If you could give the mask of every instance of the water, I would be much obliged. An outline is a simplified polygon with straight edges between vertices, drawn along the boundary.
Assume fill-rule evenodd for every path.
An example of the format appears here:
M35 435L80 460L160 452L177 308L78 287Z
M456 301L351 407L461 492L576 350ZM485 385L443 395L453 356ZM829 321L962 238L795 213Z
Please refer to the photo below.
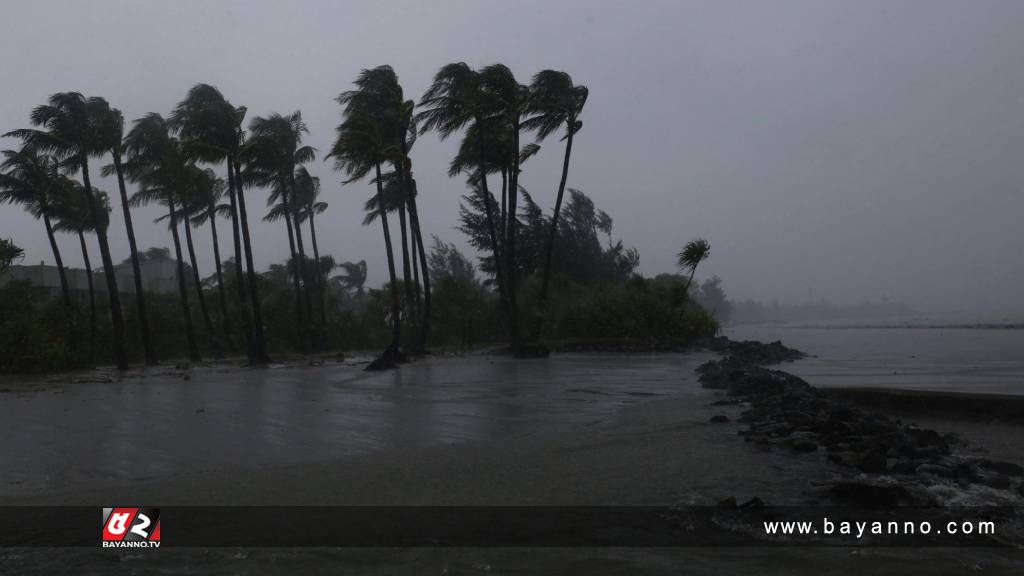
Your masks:
M873 387L1024 395L1024 330L962 327L893 327L837 325L744 325L727 327L724 333L731 338L767 341L779 340L812 356L786 365L785 369L802 377L817 387Z

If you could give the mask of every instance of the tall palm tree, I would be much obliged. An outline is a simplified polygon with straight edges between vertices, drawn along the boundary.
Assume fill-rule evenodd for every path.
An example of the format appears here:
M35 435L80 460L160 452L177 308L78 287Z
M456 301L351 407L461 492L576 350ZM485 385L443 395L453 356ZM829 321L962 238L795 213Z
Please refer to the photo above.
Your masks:
M299 216L301 221L308 220L315 263L314 270L321 325L326 323L325 300L325 275L321 267L321 259L318 247L315 220L315 216L327 211L328 203L319 200L320 188L320 179L312 176L304 166L297 167L294 175L296 204L299 208Z
M54 232L53 220L56 202L63 192L57 159L28 146L24 146L19 150L6 150L2 151L3 161L0 165L0 202L20 204L37 219L42 219L58 272L61 290L62 301L67 309L71 307L70 295L66 272ZM73 336L69 327L68 341L73 343Z
M431 85L421 99L419 106L422 110L416 117L422 134L435 129L443 139L471 124L478 125L475 133L478 175L474 188L478 191L485 214L485 221L495 263L495 273L500 299L507 319L512 347L516 349L519 343L518 324L515 318L516 312L510 308L504 271L504 264L492 206L493 197L489 191L486 174L490 165L486 134L495 117L501 114L500 100L485 88L484 80L479 72L461 62L446 65L437 72Z
M344 172L348 178L344 183L351 183L363 179L373 171L378 197L379 215L382 225L390 283L390 292L392 303L392 342L380 357L368 367L374 369L394 367L403 357L400 350L401 336L401 304L391 236L385 206L381 165L394 157L396 147L395 136L398 131L398 123L394 110L387 105L392 99L379 98L379 91L371 84L378 78L369 70L363 70L356 81L356 90L344 92L336 99L344 108L344 119L337 129L337 135L328 157L334 159L336 170Z
M186 336L190 360L197 361L202 360L192 324L178 224L180 204L179 191L186 187L186 167L180 143L171 136L168 124L162 116L156 113L150 113L135 122L125 139L125 149L128 157L125 167L126 175L140 187L130 200L134 207L154 202L161 203L167 206L176 257L179 295L186 332Z
M184 166L182 177L182 184L178 189L177 195L179 199L180 211L179 217L183 223L186 239L186 245L192 270L193 280L197 293L197 298L204 323L204 327L213 345L215 356L223 358L223 349L216 331L214 330L202 286L191 229L194 216L205 209L207 193L204 191L213 187L214 181L205 171L193 165Z
M566 135L562 138L566 141L562 170L546 248L540 295L538 302L537 317L532 340L539 340L542 333L550 280L551 264L562 202L567 179L574 136L582 128L582 122L579 118L588 97L588 89L581 85L574 85L570 76L566 72L551 70L543 70L535 75L530 86L530 96L525 111L531 116L523 122L524 129L537 131L537 139L541 141L564 126Z
M88 201L91 216L95 224L101 221L101 209L93 196L88 161L90 157L100 156L108 151L103 129L104 115L109 107L102 98L87 98L79 92L64 92L51 95L47 103L34 108L29 118L33 125L42 128L16 130L5 135L19 137L27 144L43 152L51 153L58 157L66 171L73 172L80 171L83 185L82 190ZM113 344L114 360L119 369L127 369L127 359L124 347L124 325L114 267L110 253L106 230L97 224L96 230L106 280L113 332Z
M680 268L689 270L689 275L685 286L687 293L692 282L696 270L699 264L710 257L710 245L708 241L702 238L697 238L688 242L678 254L677 263Z
M212 170L206 168L205 173L206 177L200 182L206 184L194 190L195 195L191 220L192 224L198 227L209 221L210 225L215 264L215 275L217 282L218 297L221 311L221 322L225 343L230 347L232 342L230 318L225 287L223 278L221 257L217 229L217 218L219 214L219 202L223 198L226 186L224 181L216 176Z
M243 323L249 344L248 353L250 364L265 364L270 362L266 347L260 299L253 258L244 192L240 179L239 152L245 140L241 125L247 111L244 107L236 108L213 86L206 84L196 84L170 115L170 125L180 138L187 156L206 163L215 164L226 162L229 196L232 206L233 234L238 295L243 311ZM246 272L252 281L247 282L242 270L242 246L244 250Z
M103 99L97 106L102 143L109 151L112 157L113 174L117 177L122 209L129 246L135 291L136 303L145 363L154 366L157 362L157 356L152 344L147 312L141 272L136 241L122 165L124 119L120 110L110 107Z
M66 177L62 177L66 192L60 196L55 209L57 215L54 230L77 235L82 253L87 280L89 298L90 324L89 359L93 361L95 354L96 332L96 297L92 269L85 236L86 232L95 232L95 226L83 193L77 189L79 185ZM100 225L104 227L108 226L110 209L109 198L105 192L94 188L93 194L100 206L103 214Z
M288 230L289 243L291 250L298 319L301 327L303 303L307 317L312 316L311 294L305 273L306 263L305 251L298 206L295 201L295 185L294 176L296 167L315 159L316 149L302 145L303 136L309 132L299 111L286 116L274 113L266 118L256 117L250 123L250 136L243 151L243 156L247 169L243 176L245 183L272 187L268 205L280 200Z

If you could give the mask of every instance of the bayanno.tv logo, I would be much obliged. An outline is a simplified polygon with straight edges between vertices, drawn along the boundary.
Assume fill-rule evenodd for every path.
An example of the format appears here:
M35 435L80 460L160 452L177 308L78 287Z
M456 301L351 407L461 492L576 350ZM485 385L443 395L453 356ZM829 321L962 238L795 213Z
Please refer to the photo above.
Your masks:
M103 508L102 535L101 545L105 548L160 548L160 509L149 507L116 507L114 508Z

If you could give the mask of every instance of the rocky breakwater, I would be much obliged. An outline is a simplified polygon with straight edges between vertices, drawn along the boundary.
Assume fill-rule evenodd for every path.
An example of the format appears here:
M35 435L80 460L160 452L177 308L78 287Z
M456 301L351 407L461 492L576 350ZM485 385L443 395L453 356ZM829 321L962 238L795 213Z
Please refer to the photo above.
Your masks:
M854 407L821 393L799 377L766 366L798 358L803 355L778 343L739 342L717 341L714 348L724 355L721 359L707 362L696 369L704 388L724 391L726 398L718 401L717 405L736 404L743 408L739 421L746 426L738 432L747 441L766 448L821 455L836 465L836 478L815 485L828 500L841 505L860 506L930 506L977 502L963 498L965 494L983 495L987 503L1019 503L1024 493L1024 469L1018 464L962 455L955 450L959 440L933 430L905 424L882 414ZM713 422L725 421L724 415L715 415Z

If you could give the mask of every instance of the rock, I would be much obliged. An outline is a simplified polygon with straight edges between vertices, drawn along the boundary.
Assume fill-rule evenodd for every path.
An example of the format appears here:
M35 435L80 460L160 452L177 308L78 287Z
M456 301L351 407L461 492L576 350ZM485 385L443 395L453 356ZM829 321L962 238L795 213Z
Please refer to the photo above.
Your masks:
M1017 486L1017 491L1023 498L1024 496L1024 483L1022 483Z
M917 468L920 464L918 462L911 460L900 459L889 466L889 471L894 474L912 474L916 472Z
M856 465L859 470L870 473L882 473L886 472L888 459L885 453L879 450L871 450L861 455Z
M1011 487L1011 480L1006 476L999 474L986 474L981 478L981 483L992 488L1003 490L1009 490Z
M757 508L764 507L765 503L758 497L754 497L749 500L738 505L741 508Z
M724 423L729 422L729 418L725 415L719 414L710 418L710 422L715 423Z
M925 463L919 465L915 470L915 474L928 474L945 478L953 478L954 474L952 470L944 466L930 463Z
M737 508L737 499L733 496L731 496L721 500L717 504L718 507L727 508Z
M828 491L831 496L844 505L863 507L885 507L915 505L927 505L927 495L909 491L904 485L893 483L886 483L868 480L841 480L831 485Z
M1024 475L1024 468L1014 463L1009 462L985 460L981 460L977 462L978 466L1001 474L1015 476L1020 476Z
M786 445L793 450L800 453L810 453L818 450L818 444L811 440L805 438L801 438L791 438L786 441Z
M716 401L711 404L713 406L732 406L737 405L741 403L741 401L736 399L721 399Z

